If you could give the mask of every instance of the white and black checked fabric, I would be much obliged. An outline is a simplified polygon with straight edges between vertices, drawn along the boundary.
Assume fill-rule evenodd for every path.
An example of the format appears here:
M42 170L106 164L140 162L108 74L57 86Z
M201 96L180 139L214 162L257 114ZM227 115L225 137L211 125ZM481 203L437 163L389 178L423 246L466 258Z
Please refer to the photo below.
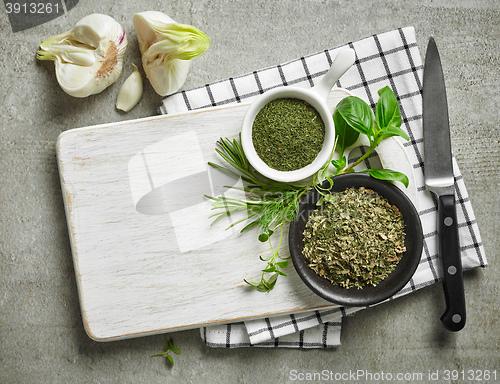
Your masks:
M413 278L394 298L440 281L440 268L437 251L437 204L425 187L423 173L422 92L422 60L416 43L415 32L411 26L376 35L346 45L356 51L355 65L340 80L337 85L364 99L374 108L378 99L377 91L388 84L399 99L403 121L402 127L411 138L404 146L414 170L419 211L424 233L424 247L420 264ZM260 319L244 322L201 328L201 335L208 346L227 348L249 346L310 348L326 348L340 345L341 318L363 308L332 308L325 310ZM173 113L233 103L248 102L254 97L272 88L289 85L312 86L327 72L340 46L282 64L178 93L165 99L160 108L160 113ZM461 255L464 270L487 265L479 230L463 180L456 162L454 162L455 184Z

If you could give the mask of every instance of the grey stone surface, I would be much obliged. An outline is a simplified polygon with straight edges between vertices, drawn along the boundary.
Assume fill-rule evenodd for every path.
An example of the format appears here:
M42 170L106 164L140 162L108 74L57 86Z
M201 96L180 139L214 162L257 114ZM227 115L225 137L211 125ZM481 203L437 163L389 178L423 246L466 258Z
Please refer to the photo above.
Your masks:
M499 91L500 2L496 0L367 0L363 1L331 0L273 0L111 1L82 0L67 15L15 34L10 28L5 7L0 4L0 74L2 116L0 130L0 383L257 383L268 381L283 383L295 381L291 372L313 373L325 370L338 373L361 370L371 373L424 373L424 382L430 382L429 373L439 371L441 382L452 382L444 379L445 370L495 371L500 382L500 332L498 327L500 259L498 192L500 185L498 113ZM141 104L126 115L113 109L117 93L126 76L100 94L84 99L69 98L57 85L52 62L39 63L35 58L36 47L45 38L68 30L82 17L93 12L109 14L123 25L130 37L124 73L130 73L132 62L139 64L139 53L131 16L143 10L161 10L179 22L195 25L207 33L213 41L210 49L193 63L185 89L233 76L399 27L415 26L420 51L423 56L429 35L434 35L440 49L447 83L453 148L462 171L478 221L490 267L466 273L465 281L468 321L465 330L454 334L445 331L438 320L443 310L443 295L439 286L434 285L392 302L362 312L343 321L342 346L331 350L243 349L211 349L203 345L197 330L177 332L172 335L182 352L172 369L162 359L149 357L162 349L168 336L161 335L108 343L97 343L87 337L82 324L55 154L55 144L59 133L72 128L132 119L154 115L161 99L147 82ZM473 382L459 379L453 382Z

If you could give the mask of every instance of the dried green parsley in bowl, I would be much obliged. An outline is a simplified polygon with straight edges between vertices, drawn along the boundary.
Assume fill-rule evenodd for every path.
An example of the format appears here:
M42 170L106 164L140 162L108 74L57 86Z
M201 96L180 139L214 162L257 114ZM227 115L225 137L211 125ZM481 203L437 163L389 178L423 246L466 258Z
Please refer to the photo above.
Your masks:
M329 186L327 181L322 185L332 197L322 198L318 191L312 189L300 204L296 219L290 224L289 247L292 261L297 272L303 281L311 290L324 299L340 305L357 306L371 305L387 299L394 295L408 283L418 267L422 253L423 241L422 227L418 213L410 200L401 190L391 183L373 178L367 174L354 173L339 175L333 178L334 185L328 190ZM391 209L395 213L393 224L384 221L377 223L380 218L371 220L378 210L389 213ZM392 239L391 231L382 230L383 225L392 226L394 231L402 224L403 240L398 236ZM330 218L324 210L324 217L320 217L317 204L320 199L328 201L321 204L331 211ZM351 196L347 198L349 209L343 211L341 199L346 196ZM374 197L375 201L361 202L366 197ZM390 251L384 252L388 247L392 244ZM362 194L354 196L349 193L359 194L361 189ZM332 228L328 221L335 222ZM310 229L316 225L316 232ZM307 258L311 252L312 258ZM373 251L371 255L366 253Z
M304 231L304 246L302 253L308 261L311 268L319 275L344 288L361 288L368 285L375 286L389 275L396 267L406 249L404 244L405 234L402 214L396 206L390 204L386 198L370 189L362 188L349 188L340 192L327 195L318 208L311 212Z
M279 171L291 171L300 169L313 162L323 147L325 135L325 127L321 116L317 110L304 100L293 98L278 98L267 103L256 115L252 128L252 140L257 155L270 167Z

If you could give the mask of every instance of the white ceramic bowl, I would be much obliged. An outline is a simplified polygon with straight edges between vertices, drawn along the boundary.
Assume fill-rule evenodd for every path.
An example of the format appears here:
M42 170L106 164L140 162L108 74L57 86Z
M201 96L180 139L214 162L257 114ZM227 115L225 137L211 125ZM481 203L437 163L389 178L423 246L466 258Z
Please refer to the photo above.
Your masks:
M296 87L287 86L280 88L276 88L267 92L253 102L250 106L244 118L241 138L243 149L251 165L261 174L273 180L285 182L294 182L302 180L312 175L320 169L328 160L333 149L335 137L335 129L331 113L325 103L318 94L309 90ZM325 130L325 136L322 148L313 162L302 168L291 171L279 171L268 166L257 154L253 144L252 135L252 128L254 120L259 111L268 103L279 98L294 98L304 100L318 111L324 124Z
M355 58L354 50L346 47L337 54L330 69L321 81L315 86L309 89L292 86L276 88L266 92L255 99L250 105L244 117L243 122L241 136L242 147L249 162L259 173L268 178L283 182L297 182L306 179L316 173L329 159L333 151L335 139L335 129L332 114L326 103L327 97L333 86L344 73L353 65ZM253 123L258 112L268 103L279 98L295 98L305 101L317 110L323 121L325 129L325 136L322 148L313 162L302 168L291 171L279 171L268 166L258 155L253 145L252 132Z

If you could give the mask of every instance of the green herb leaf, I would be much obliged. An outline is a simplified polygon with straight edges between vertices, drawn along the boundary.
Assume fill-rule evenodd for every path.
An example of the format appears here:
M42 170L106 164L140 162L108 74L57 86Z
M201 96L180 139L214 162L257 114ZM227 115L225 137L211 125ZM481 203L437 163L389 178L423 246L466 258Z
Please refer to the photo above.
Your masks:
M159 356L163 356L168 359L172 366L173 367L174 366L174 362L173 358L170 354L170 352L172 352L180 356L181 352L182 351L178 348L174 346L174 342L173 339L169 339L166 343L165 350L162 352L152 355L152 357Z
M389 127L380 131L378 136L380 140L386 138L394 136L398 136L402 137L406 140L408 141L409 139L408 135L400 128L398 127Z
M273 274L269 279L268 281L267 279L267 284L272 287L274 287L275 284L277 280L278 276L278 274Z
M174 346L172 346L172 352L176 353L175 354L179 355L181 354L181 350L178 348Z
M270 285L269 285L265 282L263 283L259 283L256 287L258 291L263 292L269 292L274 286L274 284Z
M400 172L392 170L386 169L369 169L361 172L368 173L373 177L377 179L391 181L399 181L407 188L409 184L409 180L407 176Z
M255 220L251 222L241 229L240 232L243 232L257 225L258 225L259 221L257 220Z
M246 212L245 216L232 223L230 227L247 220L251 222L243 227L242 232L254 227L258 230L258 239L262 242L269 241L271 252L266 257L258 256L261 261L267 262L266 268L262 270L260 282L243 281L262 292L268 292L273 289L279 276L287 276L282 270L288 265L288 261L278 255L282 243L284 226L294 219L303 196L312 188L316 189L321 195L318 205L327 203L331 199L326 190L320 186L323 180L329 180L333 185L330 163L337 169L334 175L355 172L354 167L368 157L375 149L382 139L392 136L408 137L404 131L400 129L401 115L396 97L389 87L384 87L379 92L377 123L369 105L358 97L350 96L339 102L333 115L334 122L336 126L336 144L341 151L339 160L331 159L314 175L310 184L298 186L272 180L260 174L251 167L241 145L241 133L237 139L221 138L218 142L217 152L228 167L212 163L208 164L232 177L240 177L246 185L242 187L229 187L243 191L246 195L244 199L235 199L222 196L218 197L205 196L213 201L212 208L218 212L213 214L214 222L238 212ZM355 143L360 133L365 134L370 142L370 149L351 165L347 166L347 158L343 154L344 150ZM398 172L383 170L368 170L372 176L380 179L400 181L407 186L409 181L406 176ZM275 250L271 241L272 232L280 228L279 241Z
M259 283L258 283L246 280L247 279L244 279L245 283L246 283L252 286L257 287L261 284Z
M174 361L172 356L170 355L166 355L166 356L170 362L173 368L174 364Z
M387 129L395 128L399 128L402 122L400 109L398 101L393 91L387 86L378 91L379 95L380 96L376 106L375 116L375 120L380 130L383 131Z
M373 136L373 114L371 109L368 104L358 97L354 96L350 96L343 99L337 104L335 112L338 112L343 118L348 125L358 132L369 136Z
M338 160L333 160L331 161L332 165L340 171L341 170L346 167L347 161L347 160L345 156L341 156L343 157Z
M360 133L352 128L346 121L340 112L336 109L333 114L333 118L335 127L335 131L337 139L337 144L340 150L341 154L343 154L344 150L355 143L358 138Z
M288 266L289 262L288 260L284 260L286 261L278 262L277 261L277 265L281 268L286 268Z
M258 240L261 242L265 242L268 241L269 235L266 233L262 233L258 236Z

